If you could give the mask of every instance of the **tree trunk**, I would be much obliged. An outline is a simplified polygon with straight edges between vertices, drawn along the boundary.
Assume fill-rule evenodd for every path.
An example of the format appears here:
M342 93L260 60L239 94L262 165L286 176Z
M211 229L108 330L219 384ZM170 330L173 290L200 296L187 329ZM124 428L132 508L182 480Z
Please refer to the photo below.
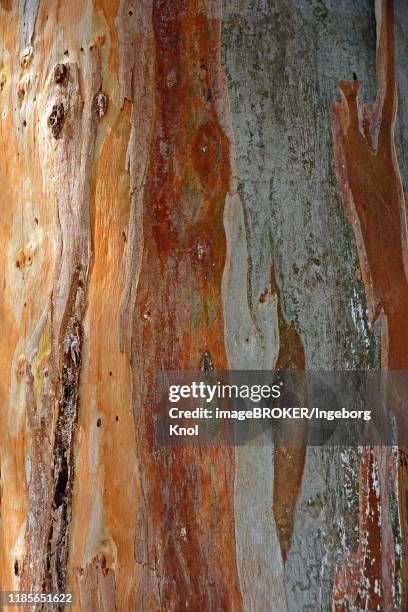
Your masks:
M75 592L75 610L376 610L408 609L408 448L161 446L154 433L157 407L153 398L157 370L408 369L407 233L404 192L408 187L408 88L407 83L408 3L399 0L0 0L1 278L0 318L3 328L0 359L0 591Z

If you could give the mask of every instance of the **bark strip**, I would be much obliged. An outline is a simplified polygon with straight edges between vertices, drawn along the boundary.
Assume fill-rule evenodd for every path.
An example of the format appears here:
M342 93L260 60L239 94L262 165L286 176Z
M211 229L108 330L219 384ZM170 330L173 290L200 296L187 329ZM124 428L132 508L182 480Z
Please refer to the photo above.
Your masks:
M29 422L32 431L31 478L29 485L29 513L26 534L26 554L22 571L22 588L28 590L64 592L66 581L72 489L74 480L73 443L79 405L79 382L82 362L83 322L86 306L86 292L91 260L90 188L97 124L101 114L101 67L99 50L96 46L90 48L91 76L83 101L80 90L78 65L66 63L61 70L61 65L50 75L52 98L49 103L48 118L49 138L54 141L54 170L57 211L60 227L60 251L48 310L43 315L28 344L26 367L26 393ZM51 351L47 364L42 364L40 393L36 394L34 371L36 367L35 358L41 336L47 328L51 335Z
M292 539L296 506L297 501L300 493L305 462L308 431L307 423L300 422L293 425L289 423L277 423L274 433L274 475L273 508L283 560L285 562L292 543ZM271 271L271 292L277 297L277 304L279 339L279 353L275 366L277 370L287 371L294 370L305 370L306 364L304 349L301 338L295 326L287 321L284 315L281 292L276 279L275 266L273 265ZM286 428L291 427L291 434L293 438L293 447L282 444L283 435L287 440L287 432L282 432L281 427ZM296 389L296 394L299 398L298 405L304 405L306 398L306 389Z
M138 192L143 203L142 231L133 232L133 242L143 234L142 261L135 266L133 255L140 244L129 244L132 288L126 289L123 313L130 312L132 325L131 358L133 373L133 404L139 465L143 495L142 510L137 520L136 558L144 567L138 598L140 609L241 609L235 554L233 502L234 456L230 448L206 448L160 447L155 430L158 407L154 395L156 371L160 369L180 370L206 368L210 362L218 370L226 367L221 296L221 282L225 257L225 238L223 224L223 208L230 180L229 143L217 117L216 96L210 75L217 72L218 56L214 57L204 2L187 0L154 0L151 4L151 19L154 47L154 108L149 155L143 187ZM141 176L138 155L129 156L131 176ZM150 75L141 91L143 105L150 105ZM128 297L136 287L134 307ZM122 76L133 71L122 68Z
M382 335L381 354L382 368L394 370L408 370L408 320L407 247L408 243L404 197L394 143L394 127L397 107L395 73L394 20L392 0L378 0L376 4L377 30L377 97L372 110L358 101L359 81L340 82L341 102L332 104L332 128L337 179L342 193L346 216L354 228L365 289L371 327L379 320ZM392 460L389 450L364 449L360 473L360 543L353 559L345 560L335 579L334 597L340 609L346 600L365 606L389 609L395 604L394 581L394 555L388 492L388 477L392 472ZM398 489L398 496L403 545L401 585L401 609L407 608L408 580L407 554L408 538L408 473L403 461L399 461L398 477L394 487ZM378 485L381 492L376 496L373 490ZM398 452L406 454L406 448Z

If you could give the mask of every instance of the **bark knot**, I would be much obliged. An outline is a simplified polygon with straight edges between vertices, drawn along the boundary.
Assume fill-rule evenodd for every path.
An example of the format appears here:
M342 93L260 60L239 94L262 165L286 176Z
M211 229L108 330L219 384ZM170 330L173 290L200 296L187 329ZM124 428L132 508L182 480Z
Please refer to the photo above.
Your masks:
M52 111L48 119L48 124L50 128L55 139L59 139L63 125L65 116L65 112L64 105L60 103L53 106Z
M54 80L56 84L62 84L65 82L67 75L67 66L62 63L58 63L54 68Z

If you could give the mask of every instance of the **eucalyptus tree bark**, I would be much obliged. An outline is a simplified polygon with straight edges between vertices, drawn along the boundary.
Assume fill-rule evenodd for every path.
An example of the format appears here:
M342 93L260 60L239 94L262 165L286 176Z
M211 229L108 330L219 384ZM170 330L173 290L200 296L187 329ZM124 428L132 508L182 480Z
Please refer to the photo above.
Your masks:
M0 455L0 590L75 592L75 610L405 610L408 604L407 449L283 446L161 447L153 432L157 409L153 396L157 370L386 369L407 370L407 234L404 193L408 185L408 93L407 82L408 4L401 0L0 0L0 122L1 248Z

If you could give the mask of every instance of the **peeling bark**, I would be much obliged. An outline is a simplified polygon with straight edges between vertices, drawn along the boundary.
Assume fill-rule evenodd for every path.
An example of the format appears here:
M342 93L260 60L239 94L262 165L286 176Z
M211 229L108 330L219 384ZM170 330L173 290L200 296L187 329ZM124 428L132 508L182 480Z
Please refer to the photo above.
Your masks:
M30 513L28 521L27 537L27 555L23 563L21 582L27 590L46 590L61 592L65 590L71 514L71 500L74 475L73 458L73 441L78 415L78 396L83 336L82 322L86 305L86 293L91 254L91 242L89 212L90 184L98 116L95 106L95 100L101 88L101 71L98 47L91 50L92 77L86 100L82 101L79 84L78 67L74 64L64 64L64 78L60 79L61 69L54 70L52 77L56 90L51 92L52 116L58 115L52 123L48 122L52 136L58 141L54 150L54 165L56 198L61 234L60 243L61 253L56 265L55 279L51 294L49 311L40 321L40 327L29 342L30 354L26 363L27 409L30 425L33 430L35 447L31 457L32 477L29 484ZM38 342L50 317L51 352L47 361L42 363L41 376L47 379L40 397L36 398L34 388L33 361L38 352ZM71 172L66 183L67 169Z
M274 439L274 481L273 508L283 559L285 563L292 542L295 508L301 488L302 479L304 468L308 435L308 424L300 422L291 427L291 434L293 438L293 446L287 446L282 443L283 436L279 426L275 428ZM288 323L283 314L283 308L280 290L276 281L274 265L272 266L271 275L271 291L277 298L277 306L279 337L279 344L280 348L275 367L278 370L305 370L306 363L303 345L300 336L293 323ZM305 402L307 396L306 389L295 389L295 405L300 405ZM288 434L287 429L288 425L284 424L286 438ZM284 388L290 388L286 384Z
M355 232L361 269L366 293L371 327L379 320L381 327L381 362L384 369L403 370L407 369L407 349L408 333L406 312L408 305L408 285L407 281L408 243L405 202L394 142L394 129L397 105L395 75L394 22L393 0L382 0L376 3L377 25L377 98L372 109L358 102L359 81L339 83L343 101L332 105L332 123L337 176L342 194L347 217ZM345 561L356 569L347 571L347 579L335 579L335 598L342 610L345 599L359 606L389 608L395 606L395 576L393 538L391 526L388 491L389 475L392 465L389 451L364 449L360 474L360 541L356 557ZM399 460L397 481L400 516L403 543L401 587L401 608L407 607L407 571L406 544L408 536L406 519L407 513L407 471L403 462ZM374 493L376 480L380 487L380 495L376 497ZM406 453L406 448L401 448L399 452Z
M398 145L401 173L406 176L403 152L407 115L405 79L394 77L395 53L403 76L407 27L403 0L380 0L276 0L267 3L248 0L29 0L0 0L0 175L1 186L0 255L2 341L0 355L0 590L74 590L77 610L256 610L405 609L407 605L407 450L306 448L307 427L293 426L294 447L283 446L277 425L272 446L183 448L160 446L155 433L158 411L154 390L157 370L278 370L375 368L378 364L380 326L382 368L404 370L407 365L407 240L404 196L395 152L396 86L400 89ZM329 109L339 79L356 72L354 82L340 82L341 100ZM377 98L372 107L359 100ZM294 390L300 400L307 392Z
M181 7L172 2L153 2L152 13L155 52L153 129L143 198L143 252L132 323L133 404L143 497L141 541L143 573L139 594L142 607L148 609L164 607L171 609L188 606L197 606L204 609L241 609L241 599L236 571L232 500L234 459L232 449L160 448L155 433L157 408L153 395L157 364L163 369L197 369L208 354L216 369L226 368L221 303L221 283L225 254L225 241L223 227L223 204L229 185L230 172L227 140L219 124L214 96L209 77L213 58L209 53L209 33L204 4L187 2ZM207 508L208 495L212 498L211 510Z
M91 564L85 569L80 568L77 572L77 578L79 585L79 596L81 609L86 610L91 609L100 612L109 612L115 609L115 579L113 570L106 567L106 560L104 556L100 555L93 559Z

